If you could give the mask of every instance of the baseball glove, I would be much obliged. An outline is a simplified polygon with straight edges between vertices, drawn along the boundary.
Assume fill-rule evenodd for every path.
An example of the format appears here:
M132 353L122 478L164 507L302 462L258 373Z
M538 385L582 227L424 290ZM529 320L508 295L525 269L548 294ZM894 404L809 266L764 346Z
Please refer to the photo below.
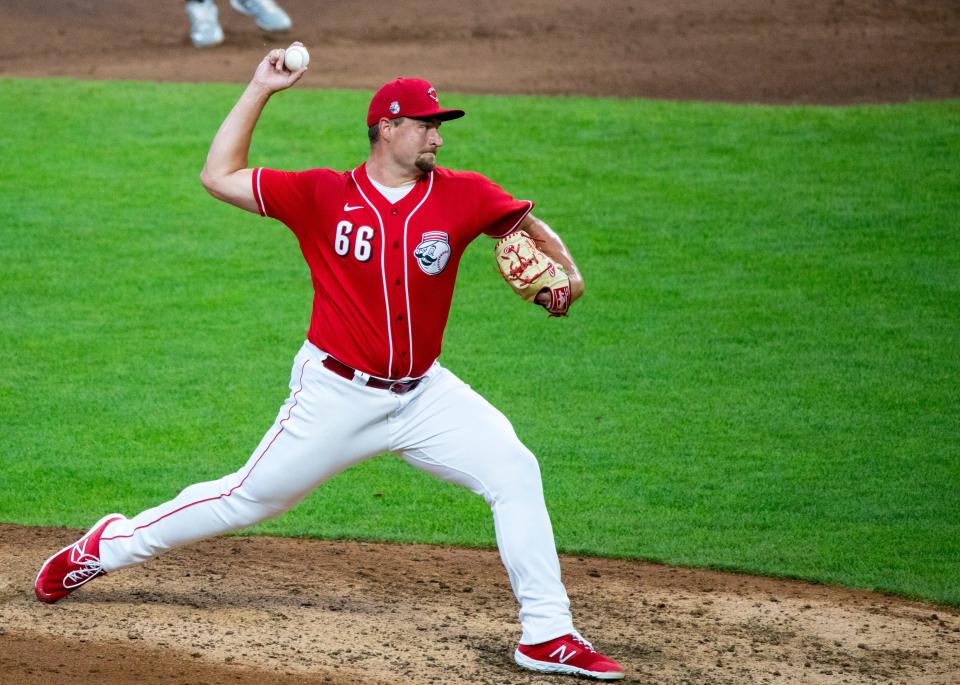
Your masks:
M566 316L571 302L570 282L562 266L554 261L540 250L533 238L523 231L515 231L500 240L494 247L498 266L503 277L517 295L528 302L535 302L537 296L542 290L547 290L550 296L550 303L543 305L552 317Z

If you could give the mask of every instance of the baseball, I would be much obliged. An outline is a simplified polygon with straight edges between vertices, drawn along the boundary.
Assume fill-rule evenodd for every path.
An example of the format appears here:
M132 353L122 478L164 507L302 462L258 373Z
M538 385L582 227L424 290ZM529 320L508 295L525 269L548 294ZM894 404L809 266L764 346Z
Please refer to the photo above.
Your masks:
M284 61L284 65L287 70L294 72L308 65L310 59L308 51L305 47L296 45L288 48L285 52Z

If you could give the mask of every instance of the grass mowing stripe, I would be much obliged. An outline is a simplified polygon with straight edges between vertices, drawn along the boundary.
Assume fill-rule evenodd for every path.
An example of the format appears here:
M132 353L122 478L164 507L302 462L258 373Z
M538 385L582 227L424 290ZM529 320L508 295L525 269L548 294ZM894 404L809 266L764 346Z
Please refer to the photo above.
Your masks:
M842 108L783 108L591 99L455 96L468 118L444 126L443 165L482 170L516 195L538 201L537 213L560 230L587 277L587 293L567 321L554 321L514 299L495 274L489 242L479 241L465 255L442 360L504 411L540 459L559 546L565 550L783 575L882 589L943 602L960 603L960 405L959 102ZM180 487L237 469L268 427L287 391L283 383L309 317L309 280L294 240L282 227L212 201L196 181L210 138L240 90L238 86L0 80L1 153L12 162L0 178L0 366L0 423L3 427L0 520L85 526L107 508L133 513L175 494ZM473 495L420 474L394 458L382 457L339 475L286 515L255 530L279 534L492 545L493 534L486 505ZM365 156L365 92L292 90L270 103L255 137L250 162L287 168L350 167Z

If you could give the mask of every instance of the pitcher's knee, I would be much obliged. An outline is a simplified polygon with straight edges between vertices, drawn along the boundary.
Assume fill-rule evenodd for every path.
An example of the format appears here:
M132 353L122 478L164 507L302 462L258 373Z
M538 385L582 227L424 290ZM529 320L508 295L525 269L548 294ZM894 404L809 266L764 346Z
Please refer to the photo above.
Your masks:
M219 516L228 527L234 530L251 526L279 515L289 508L277 502L263 501L247 497L242 490L236 490L229 495L221 498L217 507Z
M244 517L250 521L244 525L252 525L261 521L278 516L293 507L303 495L289 496L281 492L262 493L242 486L232 492L230 506L238 516Z
M252 488L250 481L244 481L244 473L238 472L223 477L209 484L200 484L186 488L180 496L192 499L199 495L207 494L200 499L213 509L213 513L230 531L253 525L283 513L295 504L296 500L292 501L275 490L271 492L258 492L256 488Z
M502 461L501 467L498 471L496 482L492 485L496 492L497 499L501 499L515 495L526 497L533 492L541 492L542 486L540 468L536 458L525 446L518 449L512 450L510 455Z

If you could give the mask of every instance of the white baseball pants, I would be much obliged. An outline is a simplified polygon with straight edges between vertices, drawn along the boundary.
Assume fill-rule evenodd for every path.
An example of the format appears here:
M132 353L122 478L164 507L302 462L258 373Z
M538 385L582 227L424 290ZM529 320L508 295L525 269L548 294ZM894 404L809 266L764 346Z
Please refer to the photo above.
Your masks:
M492 509L498 548L520 607L523 644L537 644L574 631L536 459L519 440L507 418L453 374L436 363L417 388L403 395L366 387L340 377L320 365L326 354L307 341L294 360L290 383L291 393L270 428L243 468L218 480L188 486L176 498L129 519L110 523L100 541L101 564L107 572L144 562L172 548L259 523L291 508L320 484L353 464L390 450L412 465L445 480L465 486L485 499Z

